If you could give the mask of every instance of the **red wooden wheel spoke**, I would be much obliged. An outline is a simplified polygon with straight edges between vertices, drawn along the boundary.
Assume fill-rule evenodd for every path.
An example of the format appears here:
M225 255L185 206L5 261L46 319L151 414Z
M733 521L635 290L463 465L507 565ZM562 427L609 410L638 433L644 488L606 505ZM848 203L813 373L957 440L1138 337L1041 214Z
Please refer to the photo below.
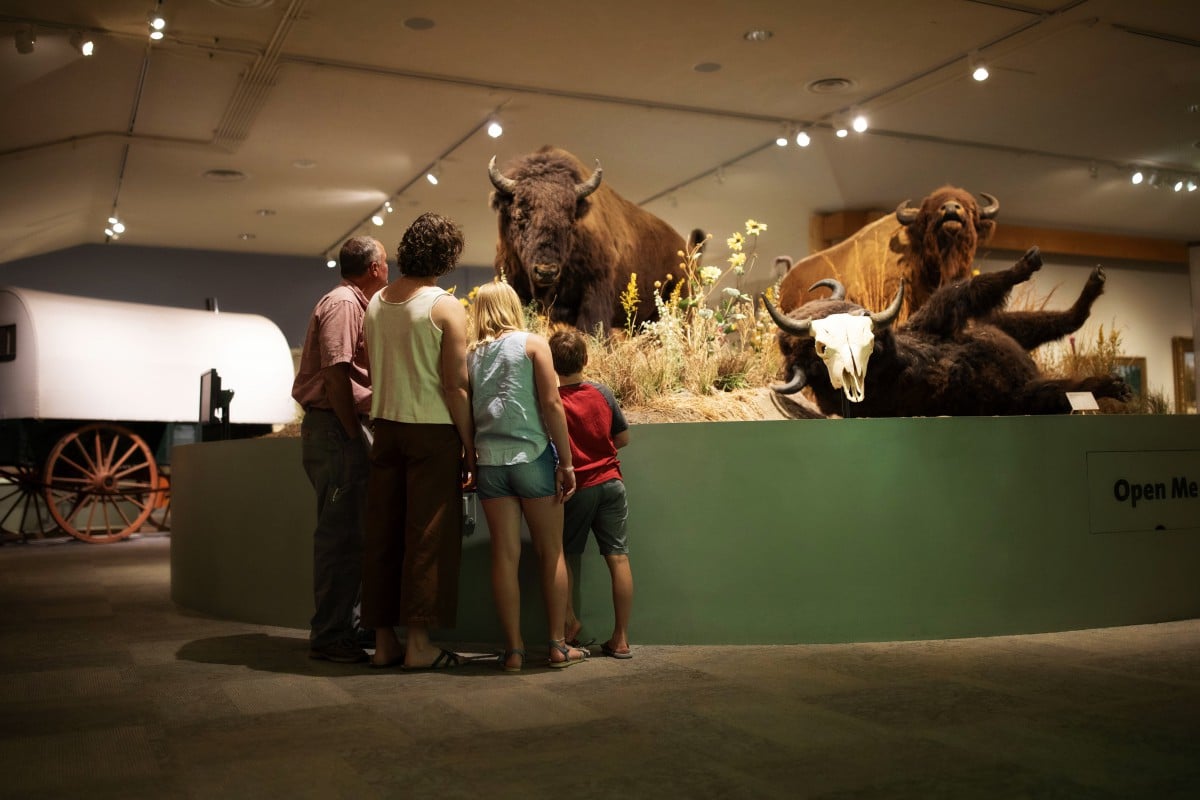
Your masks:
M108 465L109 470L115 470L125 463L131 455L139 449L139 443L134 443L117 462ZM114 438L112 450L115 451L117 442ZM145 463L134 468L140 469L145 467Z
M66 464L76 469L81 475L90 475L95 474L95 470L84 467L64 455L60 455L60 460Z
M129 475L146 470L146 464L139 464L127 468L119 472L112 473L115 480L119 480ZM151 488L147 483L147 488Z
M133 523L121 507L119 503L113 503L113 508L119 515L124 522L126 528L130 527Z
M86 467L81 467L77 464L72 463L82 472L86 474L93 474L98 471L98 467L85 446L80 440L77 435L72 435L71 442L83 457L83 460L89 465Z
M108 451L101 462L101 466L107 469L112 469L114 466L112 462L119 443L118 439L114 437L111 441L109 445ZM98 433L97 438L99 444L99 435ZM130 449L136 449L136 444L135 446Z

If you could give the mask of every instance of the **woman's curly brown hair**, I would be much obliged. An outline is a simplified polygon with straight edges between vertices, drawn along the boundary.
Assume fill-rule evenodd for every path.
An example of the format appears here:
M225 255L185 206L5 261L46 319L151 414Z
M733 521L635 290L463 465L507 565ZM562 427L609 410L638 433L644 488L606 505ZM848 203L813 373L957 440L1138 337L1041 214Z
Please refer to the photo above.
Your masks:
M417 218L404 233L397 251L397 260L400 274L412 277L436 277L446 274L455 267L464 247L464 239L462 229L449 218L427 211Z

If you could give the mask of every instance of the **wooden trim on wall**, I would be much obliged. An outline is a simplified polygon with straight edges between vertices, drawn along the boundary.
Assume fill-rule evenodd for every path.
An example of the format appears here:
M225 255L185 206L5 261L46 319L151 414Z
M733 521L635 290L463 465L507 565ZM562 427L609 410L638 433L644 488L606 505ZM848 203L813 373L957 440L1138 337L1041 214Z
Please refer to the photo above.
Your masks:
M995 232L983 248L1021 252L1035 245L1048 254L1166 263L1187 266L1189 262L1188 246L1185 242L1058 229L1011 225L998 222ZM810 245L813 253L831 246L849 237L866 225L892 212L876 210L848 210L814 215L810 228Z

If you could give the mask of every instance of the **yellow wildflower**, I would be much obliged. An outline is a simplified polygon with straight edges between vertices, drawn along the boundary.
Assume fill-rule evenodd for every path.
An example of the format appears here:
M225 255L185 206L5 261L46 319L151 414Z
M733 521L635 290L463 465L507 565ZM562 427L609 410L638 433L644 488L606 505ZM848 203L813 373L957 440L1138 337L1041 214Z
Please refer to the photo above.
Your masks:
M734 269L743 267L746 262L747 257L744 252L735 252L727 259Z
M744 237L740 232L735 232L731 238L727 239L727 245L730 250L735 252L739 252L743 249ZM749 223L747 223L747 227L749 227Z
M748 219L745 224L747 235L756 235L767 230L767 225L756 221L752 219Z

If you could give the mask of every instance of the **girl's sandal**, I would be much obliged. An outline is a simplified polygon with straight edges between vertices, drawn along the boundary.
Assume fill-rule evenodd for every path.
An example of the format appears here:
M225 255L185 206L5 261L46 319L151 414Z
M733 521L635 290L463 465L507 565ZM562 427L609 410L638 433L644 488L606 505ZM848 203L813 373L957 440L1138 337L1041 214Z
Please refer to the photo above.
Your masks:
M500 666L503 671L511 673L520 672L522 669L526 654L523 649L505 649L500 658ZM514 666L509 665L509 659L514 655L519 657L518 663Z
M549 643L549 649L559 651L564 656L564 660L560 661L556 661L548 657L548 666L551 668L560 669L568 667L581 662L588 657L587 651L578 651L582 654L576 658L571 658L570 654L571 649L562 638L558 640L551 640Z

